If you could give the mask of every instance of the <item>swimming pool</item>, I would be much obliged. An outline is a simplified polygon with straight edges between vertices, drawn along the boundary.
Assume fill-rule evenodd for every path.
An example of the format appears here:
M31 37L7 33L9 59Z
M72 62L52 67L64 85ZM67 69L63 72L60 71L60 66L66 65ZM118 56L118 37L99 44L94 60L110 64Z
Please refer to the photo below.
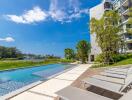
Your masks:
M21 69L17 69L5 71L1 71L0 74L0 96L2 96L11 92L18 89L30 84L41 80L47 80L47 78L58 73L63 71L67 69L72 67L71 65L65 64L52 64L50 65L40 66L36 67L26 68Z

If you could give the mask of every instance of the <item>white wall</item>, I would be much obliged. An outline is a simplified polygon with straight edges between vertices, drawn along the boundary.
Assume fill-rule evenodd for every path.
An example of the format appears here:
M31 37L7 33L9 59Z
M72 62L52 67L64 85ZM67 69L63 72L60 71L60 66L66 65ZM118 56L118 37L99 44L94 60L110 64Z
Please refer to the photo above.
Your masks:
M104 12L104 7L103 3L100 4L90 9L90 19L93 18L99 19L103 16ZM92 46L91 51L91 55L95 55L95 56L101 53L101 50L96 41L96 34L94 33L95 34L91 34L91 48Z
M90 19L94 17L94 18L99 19L101 18L104 13L104 7L103 3L100 4L90 9Z
M97 42L96 41L96 34L91 34L91 47L92 45L91 51L91 55L95 55L95 56L101 53L101 51L100 47L99 47Z

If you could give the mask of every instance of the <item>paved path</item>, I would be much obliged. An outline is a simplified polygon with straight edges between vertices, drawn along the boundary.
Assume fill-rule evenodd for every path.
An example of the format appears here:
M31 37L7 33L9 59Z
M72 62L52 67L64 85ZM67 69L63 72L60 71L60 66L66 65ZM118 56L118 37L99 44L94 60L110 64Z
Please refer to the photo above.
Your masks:
M132 90L131 90L122 97L120 97L122 98L118 100L132 100Z
M55 96L56 97L58 96L54 93L70 85L83 73L91 66L90 64L86 64L84 65L79 65L79 66L72 69L53 78L45 82L30 89L10 99L11 100L54 100Z

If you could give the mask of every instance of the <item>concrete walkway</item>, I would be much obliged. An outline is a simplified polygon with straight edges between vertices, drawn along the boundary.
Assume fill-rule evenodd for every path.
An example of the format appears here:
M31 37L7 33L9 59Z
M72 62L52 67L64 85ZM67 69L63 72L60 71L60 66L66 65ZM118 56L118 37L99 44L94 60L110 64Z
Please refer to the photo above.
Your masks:
M54 100L55 96L56 97L58 96L54 93L70 85L83 73L91 66L90 64L86 64L84 65L79 65L76 67L70 70L55 77L45 82L30 89L10 99L11 100L30 100L28 99L33 100Z

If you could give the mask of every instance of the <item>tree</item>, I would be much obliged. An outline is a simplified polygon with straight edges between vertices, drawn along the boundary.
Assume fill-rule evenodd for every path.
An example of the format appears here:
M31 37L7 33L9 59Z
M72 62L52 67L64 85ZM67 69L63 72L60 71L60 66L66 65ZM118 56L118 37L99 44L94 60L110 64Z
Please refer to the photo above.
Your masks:
M120 20L119 14L115 11L106 11L100 20L98 20L94 18L91 19L90 23L91 31L90 29L91 33L95 33L96 35L96 40L98 44L102 51L103 62L108 64L113 61L112 56L118 53L119 53L120 46L121 42L121 38L120 37L117 33L119 33L121 29L118 26L118 24Z
M90 52L91 47L90 43L84 40L80 41L79 41L76 47L77 49L77 55L82 62L82 63L86 63L88 60L88 56Z
M130 34L132 34L132 8L130 8L128 14L129 19L128 20L127 24L129 27L128 29L127 27L127 32Z
M13 58L22 59L23 58L23 54L20 52L22 51L20 51L15 47L8 47L0 46L0 58Z
M67 48L64 50L65 54L65 58L68 59L74 59L75 58L75 54L73 49L69 48Z

